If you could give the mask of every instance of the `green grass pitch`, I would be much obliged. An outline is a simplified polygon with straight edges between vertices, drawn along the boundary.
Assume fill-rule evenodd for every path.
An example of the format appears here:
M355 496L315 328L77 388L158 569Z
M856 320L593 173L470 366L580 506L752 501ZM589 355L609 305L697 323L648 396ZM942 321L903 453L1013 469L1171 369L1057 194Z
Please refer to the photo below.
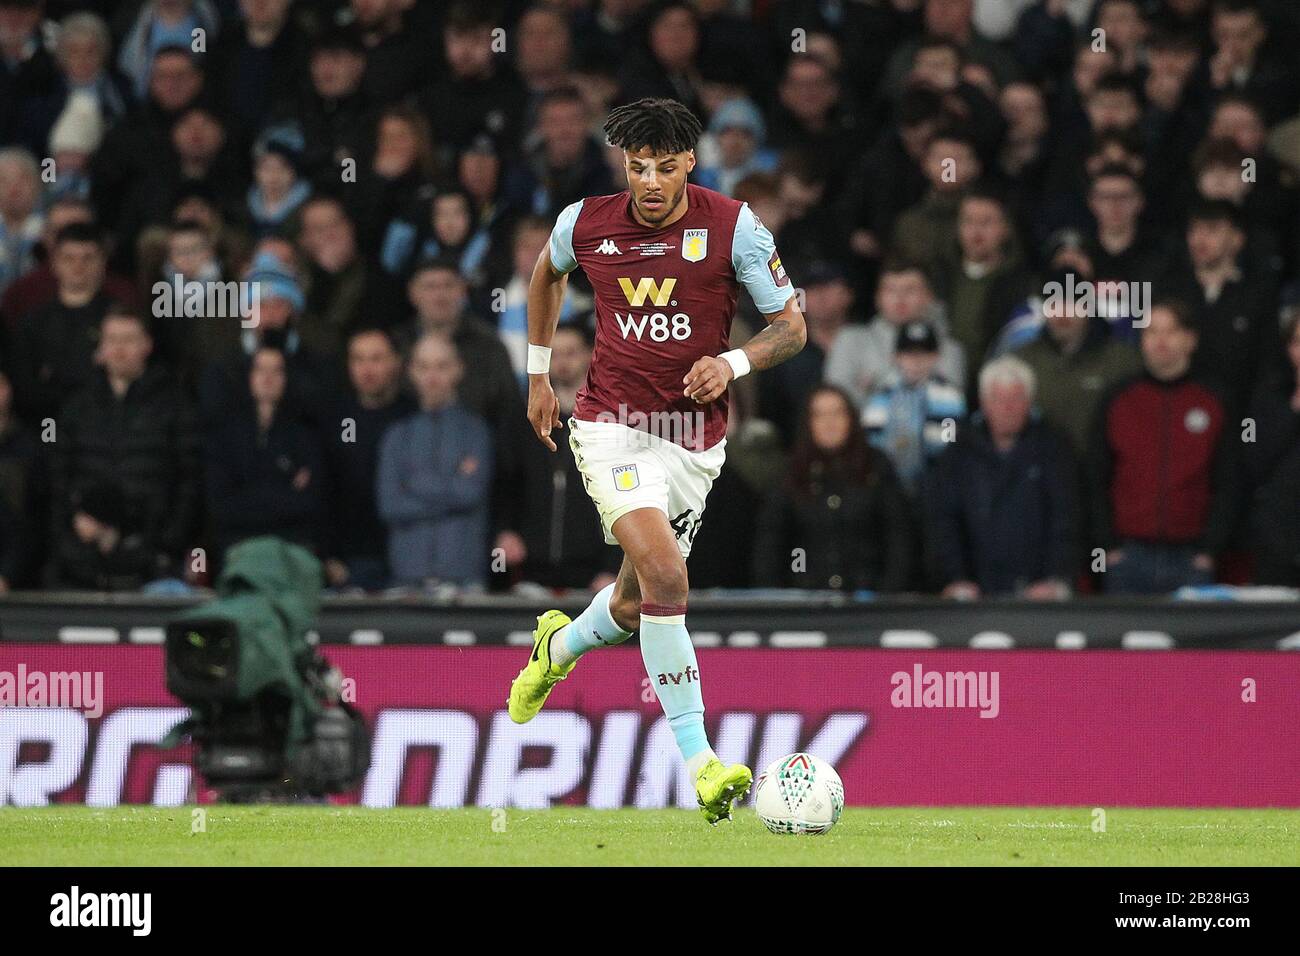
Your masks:
M770 835L749 809L739 810L735 822L710 829L696 812L681 810L460 810L219 806L206 807L206 832L194 832L193 808L0 808L0 864L82 866L105 865L652 865L1300 865L1300 810L1108 809L1103 832L1095 832L1091 808L855 808L846 810L838 826L826 836L810 837Z

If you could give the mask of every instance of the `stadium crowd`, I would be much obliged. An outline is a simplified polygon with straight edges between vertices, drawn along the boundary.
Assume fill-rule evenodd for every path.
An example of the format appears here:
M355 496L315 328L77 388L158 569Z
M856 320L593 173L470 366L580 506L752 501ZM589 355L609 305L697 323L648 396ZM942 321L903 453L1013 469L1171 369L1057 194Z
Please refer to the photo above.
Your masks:
M748 202L773 233L808 320L809 344L793 361L734 386L726 462L689 562L693 588L759 586L1054 598L1078 592L1155 593L1214 581L1300 586L1300 15L1293 0L447 0L133 0L0 0L0 587L177 588L209 581L227 545L269 532L313 547L332 587L599 588L617 568L564 440L552 455L535 440L524 416L527 282L559 211L572 201L621 189L622 158L597 132L611 104L668 95L695 109L706 128L692 180ZM555 342L551 377L563 411L571 410L593 348L592 302L575 273ZM186 290L257 283L257 323ZM733 345L763 323L743 296Z

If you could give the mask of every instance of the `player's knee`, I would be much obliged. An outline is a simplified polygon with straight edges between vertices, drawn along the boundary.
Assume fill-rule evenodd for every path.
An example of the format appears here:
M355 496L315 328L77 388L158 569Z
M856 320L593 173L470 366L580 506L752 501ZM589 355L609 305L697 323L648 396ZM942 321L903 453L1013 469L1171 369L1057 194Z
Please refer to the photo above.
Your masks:
M689 588L686 564L677 554L671 559L651 561L648 567L638 567L643 602L658 605L686 605Z

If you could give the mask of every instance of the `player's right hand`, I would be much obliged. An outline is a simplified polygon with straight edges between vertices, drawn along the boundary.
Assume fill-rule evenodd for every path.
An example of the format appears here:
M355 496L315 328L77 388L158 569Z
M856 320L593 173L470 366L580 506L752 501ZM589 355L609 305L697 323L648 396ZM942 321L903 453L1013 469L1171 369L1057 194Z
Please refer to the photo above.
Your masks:
M540 441L552 451L556 451L556 445L550 436L553 429L561 428L558 400L546 375L530 375L527 416Z

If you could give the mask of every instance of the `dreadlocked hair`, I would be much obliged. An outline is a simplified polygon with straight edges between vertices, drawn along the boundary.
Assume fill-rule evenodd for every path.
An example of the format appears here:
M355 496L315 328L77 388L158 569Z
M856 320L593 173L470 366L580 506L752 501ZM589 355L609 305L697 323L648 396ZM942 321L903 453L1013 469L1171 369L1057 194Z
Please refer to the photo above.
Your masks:
M657 155L683 152L694 148L702 133L701 123L692 111L680 102L667 98L643 98L633 103L613 109L603 127L609 143L624 150L635 151L648 147Z

